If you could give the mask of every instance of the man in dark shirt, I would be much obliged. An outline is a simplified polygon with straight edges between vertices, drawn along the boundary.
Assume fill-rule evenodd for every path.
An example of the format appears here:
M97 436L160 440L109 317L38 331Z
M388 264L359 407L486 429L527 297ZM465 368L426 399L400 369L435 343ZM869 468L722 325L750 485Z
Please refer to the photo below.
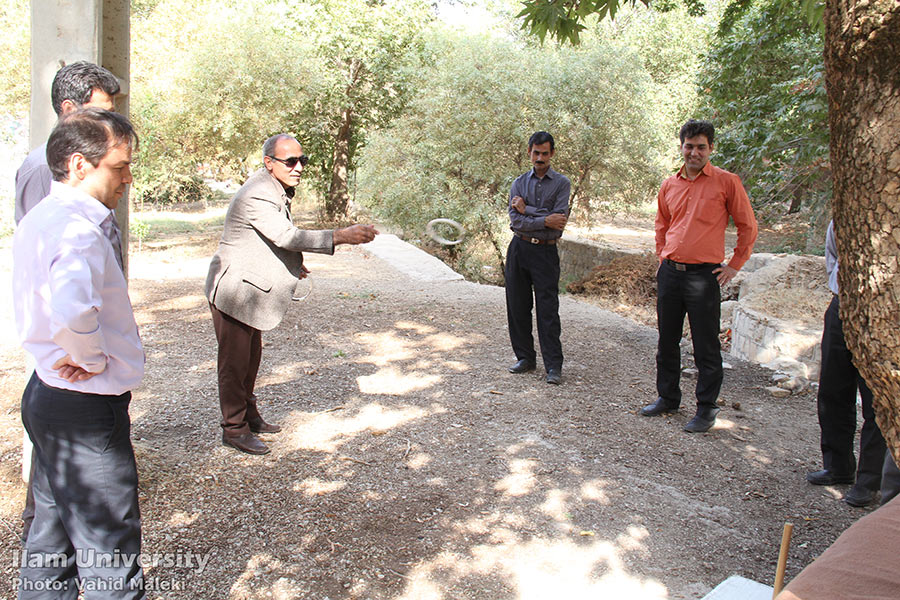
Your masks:
M558 290L560 271L557 243L567 222L569 211L570 180L549 167L556 148L552 137L548 132L538 131L529 138L528 150L533 169L517 178L511 186L509 208L510 226L514 234L508 249L506 264L506 293L509 334L517 362L508 369L511 373L522 373L535 370L536 356L532 332L532 306L536 307L537 327L541 354L547 374L546 381L551 384L560 384L563 359L560 332Z

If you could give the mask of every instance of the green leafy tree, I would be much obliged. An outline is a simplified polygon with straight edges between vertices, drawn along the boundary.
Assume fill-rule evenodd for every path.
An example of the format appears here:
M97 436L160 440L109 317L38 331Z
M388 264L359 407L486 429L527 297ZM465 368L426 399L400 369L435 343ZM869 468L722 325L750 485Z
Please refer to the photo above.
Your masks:
M132 110L149 139L141 152L137 186L154 193L174 186L187 191L196 183L198 166L220 175L244 175L259 164L262 140L277 132L296 134L310 158L306 179L326 198L325 211L329 218L342 218L346 212L355 155L371 130L382 127L402 109L407 97L402 76L408 55L415 55L419 33L431 17L428 7L419 0L395 0L391 2L275 0L249 5L235 1L187 0L187 6L173 0L144 0L136 25L134 102Z
M316 86L314 100L293 113L291 123L311 141L312 158L318 169L318 188L325 196L325 213L329 220L346 216L350 193L350 178L355 169L356 156L370 132L384 126L400 113L409 97L405 74L421 45L422 29L432 17L429 6L419 0L370 1L366 0L293 0L287 3L288 13L297 16L285 29L309 46L316 70Z
M0 64L0 116L23 119L27 116L30 92L29 49L30 36L29 25L30 2L26 0L5 0L0 6L0 31L5 32L0 39L0 54L4 57Z
M825 88L822 34L810 27L798 6L785 4L779 0L770 0L755 4L722 28L706 58L700 77L700 85L704 90L701 114L713 117L721 132L716 145L718 160L724 167L740 174L757 209L768 208L763 214L780 214L786 206L789 212L798 212L803 204L809 204L815 216L823 215L830 193L830 166L828 158L827 98ZM814 228L817 239L824 231Z
M504 39L433 32L424 51L427 63L416 69L415 95L406 110L387 130L373 136L364 153L360 181L360 198L384 219L415 236L431 218L450 217L462 223L475 239L488 245L501 266L508 226L506 214L508 190L514 177L530 168L526 153L527 138L536 130L552 131L558 146L553 165L571 178L573 218L586 219L590 212L603 204L622 205L646 200L661 176L664 142L656 133L653 109L641 100L652 83L635 52L595 40L578 49L547 50ZM454 252L466 252L474 241Z

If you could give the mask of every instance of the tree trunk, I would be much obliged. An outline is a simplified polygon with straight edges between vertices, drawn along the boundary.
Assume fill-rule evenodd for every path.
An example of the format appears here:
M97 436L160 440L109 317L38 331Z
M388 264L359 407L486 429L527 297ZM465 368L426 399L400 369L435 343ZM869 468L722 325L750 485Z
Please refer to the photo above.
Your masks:
M348 175L349 169L349 154L352 114L351 109L348 107L343 110L341 117L341 125L336 136L332 164L332 177L328 195L325 206L326 215L330 220L346 216L349 199Z
M846 340L857 367L873 392L877 420L896 461L900 464L900 272L900 126L900 3L895 0L827 0L825 15L825 64L828 95L834 193L833 198L835 229L840 265L841 314Z

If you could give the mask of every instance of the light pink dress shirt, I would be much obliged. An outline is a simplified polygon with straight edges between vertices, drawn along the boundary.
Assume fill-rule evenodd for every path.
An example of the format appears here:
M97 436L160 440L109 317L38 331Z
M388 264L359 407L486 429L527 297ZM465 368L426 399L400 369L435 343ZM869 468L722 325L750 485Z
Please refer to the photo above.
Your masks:
M54 181L48 196L24 216L15 233L13 247L13 285L16 325L23 347L35 358L37 375L48 386L95 394L118 395L137 387L143 377L145 357L127 290L127 283L117 261L113 247L103 228L114 216L113 212L99 201L73 187ZM70 383L60 378L50 366L67 354L83 369L93 372L103 369L102 373L82 382Z

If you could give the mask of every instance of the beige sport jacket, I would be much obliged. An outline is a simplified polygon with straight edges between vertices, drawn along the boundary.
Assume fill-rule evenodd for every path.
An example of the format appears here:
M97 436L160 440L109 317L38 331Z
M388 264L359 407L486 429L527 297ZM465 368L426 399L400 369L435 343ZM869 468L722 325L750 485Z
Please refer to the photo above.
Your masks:
M269 331L280 323L289 307L303 264L303 251L334 254L333 232L301 230L293 226L289 209L289 198L281 184L263 167L251 176L235 195L226 214L223 235L211 263L205 287L206 296L209 302L222 312L256 329Z

